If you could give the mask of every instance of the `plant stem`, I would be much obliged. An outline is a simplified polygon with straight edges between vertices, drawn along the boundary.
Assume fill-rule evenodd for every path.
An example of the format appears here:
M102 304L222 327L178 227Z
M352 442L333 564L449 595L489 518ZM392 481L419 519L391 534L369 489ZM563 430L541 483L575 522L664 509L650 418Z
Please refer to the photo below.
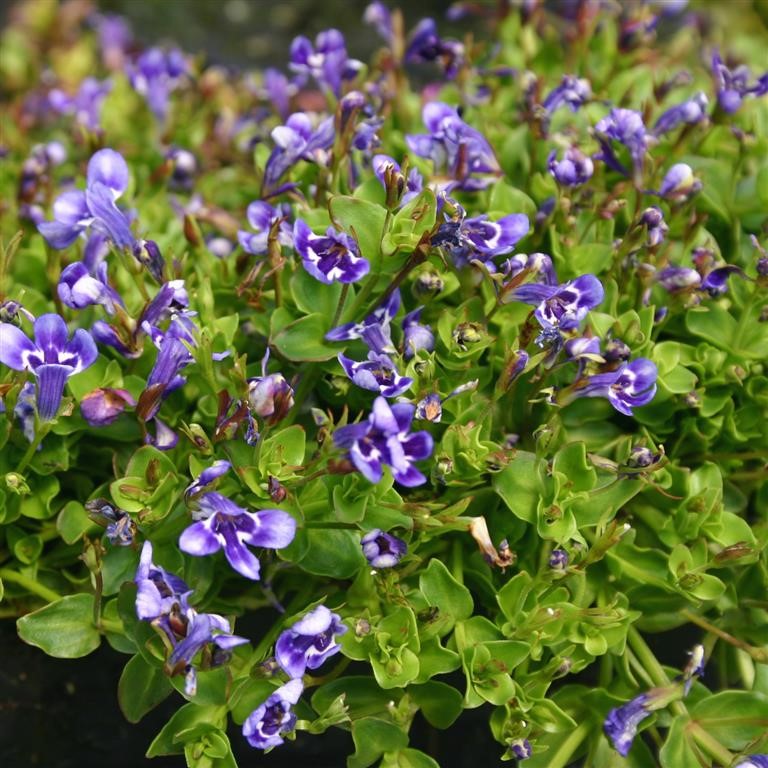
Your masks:
M335 328L338 324L344 306L349 292L350 283L344 283L342 288L337 305L331 324L331 328Z
M692 722L688 724L687 729L690 732L698 746L712 758L725 768L731 765L733 760L733 754L696 722Z
M0 569L0 578L6 581L18 584L32 593L37 595L50 603L62 599L62 596L53 590L26 576L15 571L6 568Z
M38 424L33 441L29 445L21 461L15 470L17 474L22 474L34 457L37 450L43 440L50 430L50 423Z
M573 755L580 744L586 738L590 731L592 726L588 720L584 720L575 728L552 755L548 759L547 764L548 768L565 768L571 761Z
M683 609L682 613L684 617L693 623L730 644L744 651L753 659L759 663L768 664L768 651L751 645L728 633L687 609Z

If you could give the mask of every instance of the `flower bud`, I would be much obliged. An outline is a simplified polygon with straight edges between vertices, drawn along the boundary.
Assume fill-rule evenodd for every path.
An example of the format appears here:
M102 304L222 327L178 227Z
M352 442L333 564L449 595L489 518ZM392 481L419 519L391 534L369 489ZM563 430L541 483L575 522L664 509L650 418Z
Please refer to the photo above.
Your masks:
M452 334L453 340L462 351L466 351L468 347L482 340L483 334L482 335L483 327L480 323L466 322L458 325L454 330Z
M115 421L128 405L135 406L136 402L130 393L125 389L98 388L84 396L80 404L82 416L89 425L97 427L107 426Z
M444 282L441 276L434 272L422 272L416 279L412 287L412 292L416 298L433 298L443 291L444 287Z
M252 412L266 419L268 424L274 424L280 421L294 405L294 391L280 372L266 376L249 379L249 391L248 398Z

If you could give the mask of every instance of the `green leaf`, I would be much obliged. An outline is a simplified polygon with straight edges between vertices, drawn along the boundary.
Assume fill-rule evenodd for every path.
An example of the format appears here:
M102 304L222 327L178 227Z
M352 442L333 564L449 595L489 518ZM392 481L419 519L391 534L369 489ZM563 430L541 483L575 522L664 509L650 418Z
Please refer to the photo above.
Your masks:
M342 290L342 286L339 282L328 285L321 283L302 268L295 271L290 280L291 294L296 305L304 314L320 313L328 321L334 316Z
M306 571L315 575L332 577L338 579L350 578L367 562L363 556L359 541L359 536L348 530L310 528L312 529L300 529L291 545L280 552L289 561L299 552L304 552L297 562Z
M225 711L219 707L203 707L188 703L180 708L163 727L151 744L147 751L146 756L150 758L164 755L179 754L183 753L183 747L177 741L177 735L189 730L200 724L205 724L214 727L218 723L223 724L225 720Z
M57 529L63 540L68 544L75 544L87 531L98 529L98 527L88 516L83 505L79 502L75 501L69 501L62 509L57 518Z
M768 697L759 693L744 691L724 691L700 700L690 710L690 715L708 734L730 749L737 750L744 749L749 742L765 734L768 729Z
M523 451L519 451L512 461L500 472L494 474L492 482L494 490L504 501L512 513L521 520L533 524L537 523L537 516L538 502L541 495L541 488L537 470L538 460L535 454Z
M697 758L697 754L689 740L686 729L690 722L687 716L678 716L672 721L672 725L668 732L666 740L659 753L661 768L701 768L701 764Z
M454 578L443 563L437 559L432 559L426 569L420 574L419 587L430 605L439 608L441 614L449 616L451 620L445 631L449 630L455 623L471 616L474 606L472 596L468 589Z
M349 196L334 196L330 201L329 208L333 222L354 236L357 241L360 249L361 255L370 262L373 272L380 256L380 244L387 212L384 207L368 201Z
M386 714L388 710L388 704L395 698L399 700L400 693L396 691L387 691L380 688L370 676L348 676L327 683L319 687L311 698L312 707L322 715L340 695L345 694L345 703L352 719L358 719L369 716Z
M48 655L59 658L80 658L89 654L100 645L101 637L93 623L94 597L89 594L77 594L64 597L17 620L18 634L24 642L40 648Z
M409 695L420 708L426 720L435 727L445 729L451 726L462 712L463 704L463 697L461 693L450 685L436 681L430 681L421 685L413 685L408 687L407 691Z
M132 723L137 723L150 711L168 696L173 689L169 680L160 667L152 665L139 654L130 659L124 668L118 683L118 702L121 710L128 721Z
M408 748L386 756L381 764L381 768L440 768L439 764L432 758L418 749Z
M324 340L324 335L330 327L331 317L318 313L314 313L293 321L285 322L286 318L280 309L272 314L270 329L270 342L283 356L292 361L299 362L316 362L329 360L337 356L337 350Z
M394 751L406 748L408 744L408 736L403 730L392 722L376 718L366 717L352 722L352 736L356 750L354 754L346 759L348 768L366 768L371 765L386 752Z

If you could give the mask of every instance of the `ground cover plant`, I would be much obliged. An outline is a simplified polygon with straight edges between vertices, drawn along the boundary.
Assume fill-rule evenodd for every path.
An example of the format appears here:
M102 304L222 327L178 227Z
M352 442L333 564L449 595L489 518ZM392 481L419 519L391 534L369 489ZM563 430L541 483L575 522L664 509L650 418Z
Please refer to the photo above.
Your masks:
M375 1L363 13L382 41L366 62L351 58L337 29L293 40L288 67L254 72L229 70L174 47L141 48L126 22L78 2L18 4L2 34L3 129L0 222L0 609L24 641L62 659L85 657L105 642L127 658L117 693L125 718L136 723L169 696L180 706L146 750L198 768L235 766L234 741L261 753L346 730L350 768L455 766L450 754L408 745L411 728L461 729L464 710L482 710L497 757L534 767L768 767L768 370L768 90L766 6L669 3L535 2L451 6L450 17L474 26L463 38L446 36L432 18L406 24L400 11Z

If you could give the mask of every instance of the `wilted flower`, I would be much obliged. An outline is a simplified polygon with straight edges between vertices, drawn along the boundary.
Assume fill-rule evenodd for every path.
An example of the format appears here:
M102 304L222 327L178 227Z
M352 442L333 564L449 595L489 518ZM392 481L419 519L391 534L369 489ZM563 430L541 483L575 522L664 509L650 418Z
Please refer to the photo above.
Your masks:
M262 376L248 379L248 400L251 412L265 419L268 424L274 424L282 420L294 404L294 391L281 373L267 374L267 364L269 357L269 349L262 361Z
M391 534L384 532L380 529L374 529L361 538L363 553L370 564L376 568L386 568L395 566L407 551L407 545L403 540Z
M125 389L105 388L97 388L84 396L80 402L81 413L86 422L92 426L100 427L109 425L115 421L127 406L135 406L136 402L130 393Z
M671 131L682 124L692 125L700 122L707 117L706 109L709 101L703 92L699 92L691 98L666 110L657 120L653 129L653 134L657 136Z
M442 66L446 78L453 79L461 68L464 58L464 47L461 42L451 39L443 39L438 35L436 23L433 18L423 18L411 32L406 43L406 49L404 57L405 62L427 62L438 61Z
M292 678L301 678L306 669L316 670L331 656L339 652L342 648L336 641L336 636L344 634L348 628L341 622L341 618L323 605L318 605L279 636L275 646L276 658L282 669Z
M106 528L105 532L110 544L118 546L133 546L137 530L136 526L128 513L121 509L116 507L107 500L102 498L97 498L85 503L85 508L90 518Z
M37 405L39 418L43 421L53 420L58 412L67 378L89 367L99 357L96 345L88 331L81 329L76 330L72 339L68 341L68 331L65 321L58 314L46 314L37 318L34 324L34 343L19 328L8 323L0 323L0 362L15 370L29 370L37 377Z
M197 521L183 531L179 540L179 547L188 554L199 556L211 555L223 548L225 556L232 567L246 578L258 580L260 576L260 565L258 559L245 545L278 549L288 546L295 536L296 524L292 516L282 510L272 509L249 512L217 492L207 492L200 497L193 516Z
M283 735L293 730L297 717L292 711L292 706L298 702L304 687L300 679L292 679L273 693L255 710L248 717L243 725L243 735L251 746L263 750L275 747L284 743Z
M542 108L550 115L561 106L566 106L574 113L592 97L591 86L588 80L570 75L564 75L560 84L552 90L544 100Z

